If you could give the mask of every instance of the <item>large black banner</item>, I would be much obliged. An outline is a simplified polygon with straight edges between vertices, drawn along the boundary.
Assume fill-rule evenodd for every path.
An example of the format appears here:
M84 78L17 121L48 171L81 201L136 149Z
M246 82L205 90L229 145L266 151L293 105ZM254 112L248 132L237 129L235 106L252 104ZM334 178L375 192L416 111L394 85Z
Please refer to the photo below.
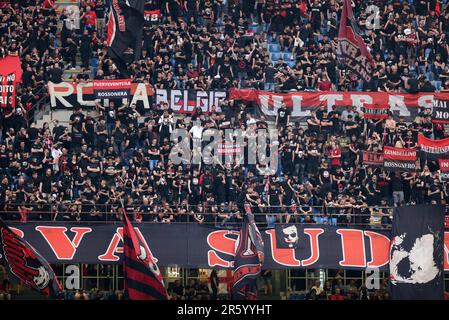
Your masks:
M390 255L390 268L391 294L393 299L443 299L444 289L444 217L445 209L443 206L419 205L415 206L399 207L394 209L392 236Z
M265 244L265 258L263 268L277 269L288 268L339 268L363 270L367 267L388 271L390 240L390 231L349 228L339 228L332 226L310 226L297 224L277 225L275 229L260 230ZM35 223L31 222L23 223L9 223L15 231L32 245L51 263L89 263L112 264L119 263L123 252L122 229L121 223L71 223L49 222ZM174 224L170 225L147 223L135 225L137 233L151 250L159 266L212 267L233 269L235 247L239 231L218 229L194 224ZM445 270L449 271L449 254L445 253ZM446 234L446 252L449 252L449 230Z
M377 231L352 228L339 228L331 226L308 226L291 224L286 226L280 225L274 229L260 230L265 244L265 258L263 267L272 269L293 268L333 268L364 269L368 267L378 267L382 270L387 270L390 238L388 231ZM11 226L37 249L50 263L119 263L123 252L123 230L121 224L107 223L33 223L12 223ZM233 268L235 248L239 231L218 229L194 224L174 224L170 225L146 223L135 226L137 233L151 249L157 263L161 266L204 267Z

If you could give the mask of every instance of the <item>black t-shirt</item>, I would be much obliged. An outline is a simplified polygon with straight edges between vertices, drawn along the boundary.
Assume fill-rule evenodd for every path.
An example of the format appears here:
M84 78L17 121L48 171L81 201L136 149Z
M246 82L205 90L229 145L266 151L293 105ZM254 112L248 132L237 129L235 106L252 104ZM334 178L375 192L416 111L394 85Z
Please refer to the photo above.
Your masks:
M327 169L321 168L319 171L320 176L323 183L323 184L330 183L331 181L331 174L329 169Z
M278 109L278 120L279 124L287 124L287 119L288 117L291 113L290 109L283 107L282 107Z
M102 5L96 4L95 9L95 13L97 17L97 19L104 19L105 17L105 8L104 4Z

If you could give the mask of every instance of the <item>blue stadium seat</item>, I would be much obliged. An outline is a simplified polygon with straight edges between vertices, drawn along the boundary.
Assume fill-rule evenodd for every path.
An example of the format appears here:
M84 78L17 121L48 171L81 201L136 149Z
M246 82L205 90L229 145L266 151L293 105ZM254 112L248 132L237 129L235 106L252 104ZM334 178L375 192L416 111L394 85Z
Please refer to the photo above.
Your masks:
M295 67L296 63L296 61L286 61L286 64L291 68Z
M269 51L273 53L276 52L280 52L280 46L277 44L270 44L269 47Z
M284 53L283 55L283 59L287 61L294 61L294 59L292 59L292 55L289 51L289 53Z
M274 62L278 60L282 57L280 53L272 53L271 56L271 60Z

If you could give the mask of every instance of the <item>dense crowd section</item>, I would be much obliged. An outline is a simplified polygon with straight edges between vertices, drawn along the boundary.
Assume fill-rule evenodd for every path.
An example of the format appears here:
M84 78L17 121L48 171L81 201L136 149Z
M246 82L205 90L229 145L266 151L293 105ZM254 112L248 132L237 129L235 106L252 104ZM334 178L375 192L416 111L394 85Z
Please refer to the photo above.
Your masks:
M422 91L449 90L448 56L449 14L445 1L414 1L352 0L353 10L376 65L372 81L363 83L337 63L335 49L342 4L336 0L317 1L271 0L206 0L166 0L162 1L148 0L145 6L147 11L161 10L160 18L153 24L147 24L143 34L143 45L140 57L130 67L134 80L147 82L158 88L182 88L211 89L237 87L249 87L272 90L404 91L413 92ZM81 1L79 16L65 9L58 15L52 5L53 1L13 0L1 9L1 53L21 55L25 72L21 98L23 106L28 102L32 105L34 100L28 96L36 93L35 88L43 85L47 81L60 82L63 69L77 66L77 55L81 63L82 72L74 76L79 82L91 78L113 77L118 75L107 54L105 24L110 1ZM63 27L58 32L58 21Z

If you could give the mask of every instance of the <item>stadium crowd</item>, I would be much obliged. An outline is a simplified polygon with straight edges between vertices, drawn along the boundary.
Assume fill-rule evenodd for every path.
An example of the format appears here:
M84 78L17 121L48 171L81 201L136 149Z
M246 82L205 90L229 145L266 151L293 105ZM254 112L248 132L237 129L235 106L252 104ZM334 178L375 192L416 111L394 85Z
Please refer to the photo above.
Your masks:
M15 110L2 110L0 145L0 205L3 217L12 220L118 220L120 199L124 198L127 211L134 213L135 221L153 221L163 223L190 221L224 227L240 222L244 202L252 203L257 222L271 227L276 222L367 224L381 228L390 222L389 206L411 203L447 203L449 193L446 183L440 180L437 163L422 160L416 173L387 173L379 167L363 166L361 159L362 151L381 151L384 145L415 148L419 131L429 137L443 138L449 136L443 126L432 125L429 110L422 110L410 124L392 114L387 120L365 121L353 107L329 112L320 107L305 123L291 123L287 108L279 108L276 123L280 135L278 168L267 177L267 167L236 162L231 165L174 165L170 160L173 144L169 135L174 129L185 128L197 139L205 129L265 128L274 124L252 117L250 106L227 100L220 105L222 111L206 115L198 111L190 117L176 114L164 105L155 105L145 115L133 105L97 104L96 111L101 115L95 118L90 111L74 110L69 125L56 122L38 127L29 115L47 81L61 82L64 70L76 67L80 59L84 71L73 77L75 81L117 77L117 72L106 52L104 24L108 6L106 1L80 1L80 29L72 28L69 12L57 14L49 1L13 1L1 7L0 35L2 54L21 56L24 75ZM449 89L448 46L446 39L449 34L449 10L445 1L354 1L353 8L362 28L367 24L366 6L373 4L379 7L380 28L365 31L364 36L376 61L377 67L372 82L362 84L338 65L335 58L335 44L341 3L335 0L323 1L259 0L155 1L146 1L146 10L160 9L161 17L157 24L145 26L140 60L130 64L134 82L146 81L156 88L184 88L205 89L247 87L275 90L331 90L432 91ZM275 42L296 61L291 67L280 58L272 64L269 45ZM63 22L61 32L57 31L58 21Z

